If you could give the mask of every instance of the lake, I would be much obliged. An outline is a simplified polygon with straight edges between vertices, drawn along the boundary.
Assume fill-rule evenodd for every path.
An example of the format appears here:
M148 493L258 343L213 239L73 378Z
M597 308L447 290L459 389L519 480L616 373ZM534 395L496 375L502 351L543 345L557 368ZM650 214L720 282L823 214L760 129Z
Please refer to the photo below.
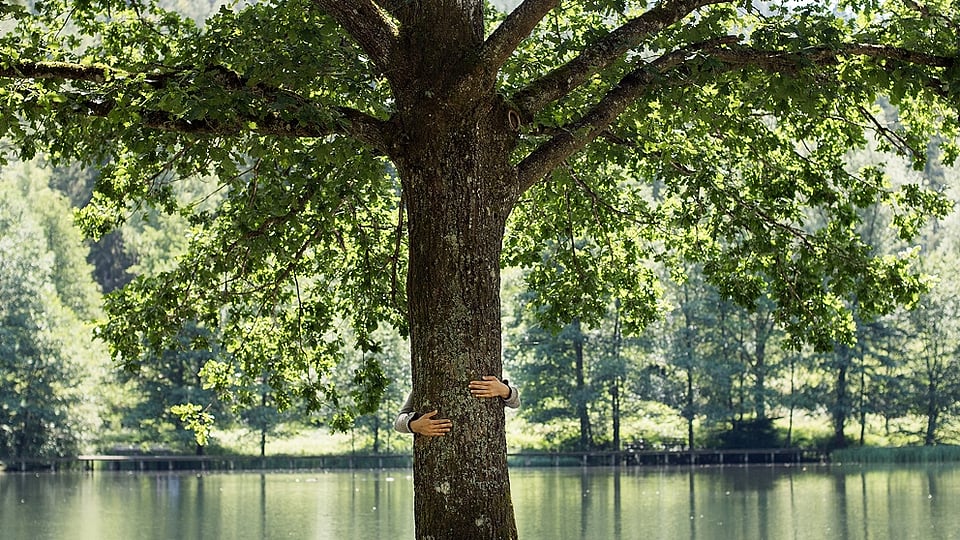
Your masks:
M606 539L676 540L837 539L960 539L960 466L797 466L626 468L567 468L511 469L511 481L520 537L525 540ZM113 472L17 473L0 474L0 538L5 540L256 539L413 539L413 477L409 470L240 473L117 473Z

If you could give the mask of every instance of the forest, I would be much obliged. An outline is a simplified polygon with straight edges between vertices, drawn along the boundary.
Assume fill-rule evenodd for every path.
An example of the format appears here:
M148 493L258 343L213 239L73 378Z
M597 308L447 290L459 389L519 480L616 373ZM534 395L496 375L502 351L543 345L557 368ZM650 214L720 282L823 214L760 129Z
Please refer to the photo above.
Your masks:
M524 406L507 421L510 451L603 450L634 448L724 448L886 446L957 444L959 435L960 363L958 224L953 214L926 225L917 239L907 244L896 236L890 216L879 207L864 209L858 231L880 253L917 250L928 289L910 308L872 319L855 319L856 343L822 351L794 347L777 321L769 298L749 310L724 297L691 265L679 280L664 276L659 318L638 333L623 331L615 299L597 322L547 326L537 319L527 281L534 277L525 267L505 267L503 291L504 371L520 388ZM40 159L4 165L0 195L0 276L2 351L0 457L46 457L117 451L196 452L196 437L176 412L176 407L194 403L216 418L216 430L203 451L221 453L283 453L408 452L410 439L392 432L392 418L409 390L409 351L407 342L396 330L380 329L381 350L374 355L390 382L377 412L354 417L346 428L336 429L335 411L310 413L292 406L281 413L265 382L252 406L226 403L202 381L202 368L220 352L169 352L142 362L135 371L116 365L95 332L103 316L102 297L139 275L152 275L169 268L184 251L190 223L184 218L145 209L135 210L121 228L96 241L85 239L75 223L76 210L88 203L97 174L95 169L56 168ZM884 160L891 184L918 182L956 199L958 170L938 165L935 145L925 167L915 171L905 159L873 149L849 153L850 169ZM177 186L183 200L197 199L212 182L201 178ZM344 350L346 366L360 366L364 352ZM577 238L578 248L588 253L595 239ZM187 342L203 330L197 326L179 337ZM885 106L886 120L896 122L896 110Z

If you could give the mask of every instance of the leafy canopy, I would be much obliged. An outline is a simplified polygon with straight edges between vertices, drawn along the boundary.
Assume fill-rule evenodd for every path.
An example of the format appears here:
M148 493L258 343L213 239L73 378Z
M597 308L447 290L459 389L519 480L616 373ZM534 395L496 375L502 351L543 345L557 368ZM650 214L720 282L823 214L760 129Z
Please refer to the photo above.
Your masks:
M856 233L861 210L877 203L892 206L901 236L909 239L929 216L942 216L951 204L922 185L891 186L879 167L849 170L844 156L872 138L923 165L927 140L938 135L947 163L956 157L958 78L955 35L960 12L950 1L732 2L698 0L564 2L528 0L509 15L487 6L489 46L476 57L497 75L488 92L507 102L517 138L511 161L524 192L513 212L504 244L504 264L526 266L542 316L558 326L576 317L587 323L602 316L611 298L622 298L624 323L635 331L657 316L657 265L664 264L680 279L684 261L696 261L724 295L748 306L765 293L776 299L780 322L795 336L823 348L853 335L848 303L854 299L864 314L877 314L914 301L925 287L908 254L881 257ZM373 406L386 381L374 360L354 370L351 400L331 377L348 333L364 351L378 348L370 333L386 321L405 332L406 219L400 184L392 171L385 133L397 128L397 81L387 52L396 30L422 16L403 2L276 0L223 7L200 22L142 0L51 0L0 9L0 132L22 158L42 152L55 162L78 161L101 169L94 198L77 216L93 236L112 229L143 204L190 217L189 247L174 270L143 276L108 299L109 320L100 329L121 361L133 368L151 351L177 346L177 329L196 322L226 351L203 369L208 385L247 401L264 374L281 395L319 409L325 401L360 412ZM184 204L176 199L178 179L209 177L208 196ZM887 98L902 114L894 124L878 116L878 100ZM396 57L414 60L420 52L397 47ZM207 339L196 339L191 347L214 349Z

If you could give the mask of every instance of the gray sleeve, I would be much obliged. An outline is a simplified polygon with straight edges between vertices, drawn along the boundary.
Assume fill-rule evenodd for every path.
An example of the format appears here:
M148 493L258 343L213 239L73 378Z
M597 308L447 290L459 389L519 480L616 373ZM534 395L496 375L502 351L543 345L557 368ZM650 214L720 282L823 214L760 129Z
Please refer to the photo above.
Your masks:
M521 403L518 390L514 385L510 385L508 381L503 381L510 388L510 395L505 399L503 399L504 405L511 408L518 408Z
M394 428L397 432L404 433L412 433L409 426L409 422L416 418L416 414L413 409L412 398L412 392L407 397L394 422Z

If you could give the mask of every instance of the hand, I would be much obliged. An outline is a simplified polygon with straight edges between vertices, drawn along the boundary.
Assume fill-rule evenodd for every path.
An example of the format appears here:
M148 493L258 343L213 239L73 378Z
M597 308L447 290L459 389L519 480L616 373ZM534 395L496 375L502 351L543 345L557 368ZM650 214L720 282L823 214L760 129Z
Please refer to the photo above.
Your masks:
M434 417L439 413L436 409L410 422L409 425L412 432L429 437L442 436L449 432L452 427L452 422L448 419L435 419Z
M488 375L482 377L482 380L472 381L468 384L472 395L478 398L492 398L499 397L504 400L510 397L510 388L495 376Z

